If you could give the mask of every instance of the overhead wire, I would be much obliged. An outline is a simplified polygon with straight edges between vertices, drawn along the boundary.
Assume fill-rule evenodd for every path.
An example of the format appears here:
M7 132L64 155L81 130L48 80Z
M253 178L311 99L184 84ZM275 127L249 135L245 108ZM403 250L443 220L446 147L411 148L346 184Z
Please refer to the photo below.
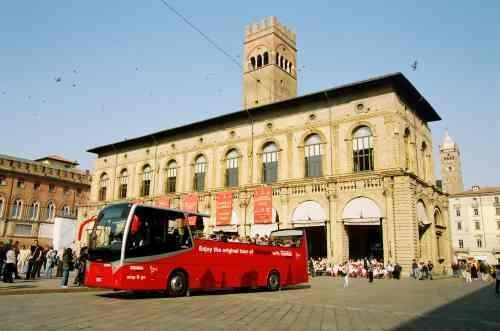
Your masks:
M245 70L242 64L233 57L221 46L209 36L199 28L190 20L165 0L160 0L167 8L177 16L185 23L189 26L199 34L210 44L220 52L232 62L235 65L241 70ZM270 88L259 79L255 77L253 73L249 72L250 76L259 84L265 88L268 92L279 99L281 98L281 95L277 94ZM244 108L251 118L251 115L246 106Z

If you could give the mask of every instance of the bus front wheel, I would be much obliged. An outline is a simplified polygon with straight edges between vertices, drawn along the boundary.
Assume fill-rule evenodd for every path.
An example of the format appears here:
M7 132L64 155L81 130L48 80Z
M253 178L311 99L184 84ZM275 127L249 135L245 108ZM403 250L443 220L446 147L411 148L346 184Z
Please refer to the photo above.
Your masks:
M168 281L167 292L169 296L175 297L186 296L186 295L188 291L188 281L187 276L183 271L177 270L172 273Z
M269 274L268 279L267 286L268 290L273 291L279 290L280 286L280 277L278 272L277 271L273 271Z

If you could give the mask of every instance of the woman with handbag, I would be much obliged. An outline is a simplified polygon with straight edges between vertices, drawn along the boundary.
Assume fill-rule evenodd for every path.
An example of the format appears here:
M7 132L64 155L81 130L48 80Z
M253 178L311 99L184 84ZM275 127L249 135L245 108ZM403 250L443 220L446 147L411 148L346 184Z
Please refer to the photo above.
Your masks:
M64 251L62 261L63 276L61 284L62 289L63 288L67 288L68 280L69 276L69 272L73 270L74 266L73 259L73 253L71 249L72 248L66 248Z

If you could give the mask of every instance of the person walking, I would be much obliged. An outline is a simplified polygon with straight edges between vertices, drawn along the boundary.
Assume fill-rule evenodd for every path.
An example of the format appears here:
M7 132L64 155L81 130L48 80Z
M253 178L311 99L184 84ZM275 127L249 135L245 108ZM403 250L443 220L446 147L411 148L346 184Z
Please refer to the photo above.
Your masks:
M63 288L67 288L69 276L69 272L73 270L73 253L71 249L72 248L66 248L63 254L62 261L63 277L61 283L61 287Z
M471 277L473 280L477 280L478 278L478 269L475 262L473 262L471 266Z
M343 276L344 280L343 285L344 288L348 288L349 284L349 265L346 261L344 265L342 268Z
M471 273L471 267L470 263L466 263L465 268L465 278L466 284L472 282Z
M370 263L367 270L369 283L372 283L373 281L374 276L373 265Z
M432 271L434 267L433 263L430 261L429 260L427 265L428 273L428 278L431 280L433 280Z
M413 259L412 264L412 268L411 275L414 279L418 279L418 265L415 259Z
M47 253L46 258L47 259L46 266L46 278L52 278L53 269L55 265L56 255L57 252L50 247Z
M3 281L7 283L13 283L13 274L15 273L16 257L15 252L15 248L12 246L8 245L6 249L6 256L4 270L3 277Z

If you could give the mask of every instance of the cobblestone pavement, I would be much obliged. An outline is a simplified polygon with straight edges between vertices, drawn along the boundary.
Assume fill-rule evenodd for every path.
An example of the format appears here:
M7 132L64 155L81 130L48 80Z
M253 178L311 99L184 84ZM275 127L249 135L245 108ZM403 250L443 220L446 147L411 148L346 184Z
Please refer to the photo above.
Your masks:
M160 295L137 295L119 292L88 292L18 295L0 296L0 330L79 330L84 329L107 330L111 329L144 330L299 330L375 330L390 329L441 330L500 330L500 296L496 296L491 283L476 282L466 286L462 280L448 279L430 281L400 280L377 280L371 285L365 280L352 279L350 288L343 289L341 280L323 277L313 278L310 285L275 292L257 291L246 292L236 291L212 293L197 293L185 298L166 298Z

